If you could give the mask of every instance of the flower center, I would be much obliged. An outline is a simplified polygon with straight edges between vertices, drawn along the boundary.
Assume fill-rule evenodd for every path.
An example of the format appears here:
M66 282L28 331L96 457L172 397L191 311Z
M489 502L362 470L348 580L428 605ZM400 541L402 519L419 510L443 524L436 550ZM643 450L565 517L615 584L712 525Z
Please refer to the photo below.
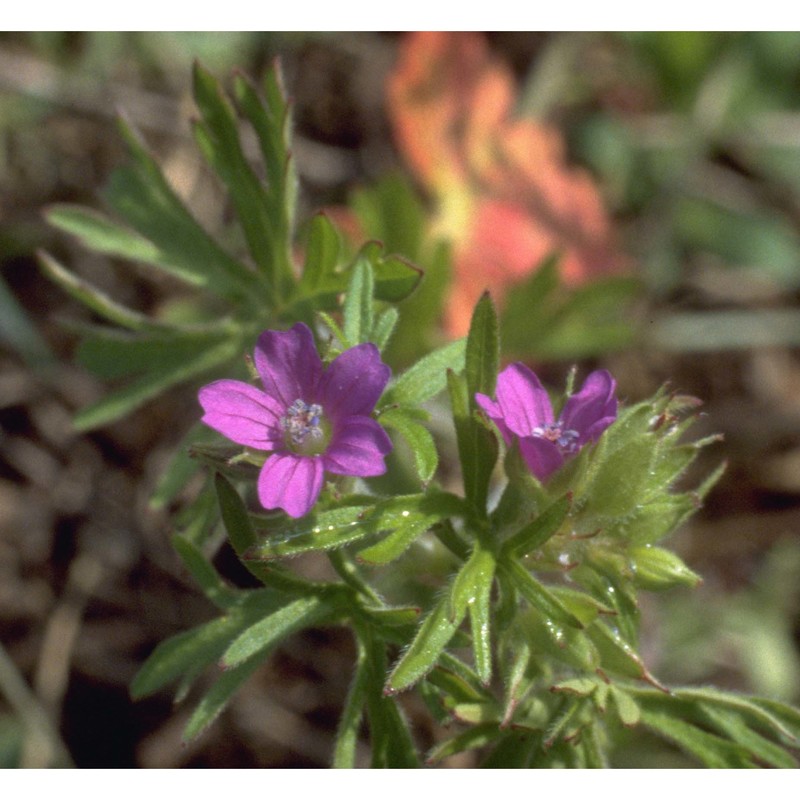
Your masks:
M314 455L324 451L326 443L326 433L322 407L318 404L307 404L301 399L296 399L289 407L279 421L285 433L286 443L292 451L308 455Z
M577 442L579 435L576 431L571 429L563 430L561 421L554 423L550 423L534 428L533 434L546 439L556 444L563 453L570 454L576 452L578 448Z

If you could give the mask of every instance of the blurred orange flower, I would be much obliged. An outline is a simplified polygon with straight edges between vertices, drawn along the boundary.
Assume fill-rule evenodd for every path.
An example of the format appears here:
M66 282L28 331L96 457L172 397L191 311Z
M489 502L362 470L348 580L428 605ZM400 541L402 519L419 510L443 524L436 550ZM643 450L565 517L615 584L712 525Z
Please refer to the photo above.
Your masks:
M388 106L400 150L437 205L434 232L454 244L453 285L447 305L445 325L451 336L466 334L472 310L483 290L489 288L499 301L509 286L521 279L555 251L561 254L561 275L572 285L621 270L622 262L612 243L611 226L599 194L588 174L566 164L563 140L558 130L537 121L513 118L515 88L511 70L490 55L485 39L475 33L420 32L409 34L401 44L399 60L388 81Z

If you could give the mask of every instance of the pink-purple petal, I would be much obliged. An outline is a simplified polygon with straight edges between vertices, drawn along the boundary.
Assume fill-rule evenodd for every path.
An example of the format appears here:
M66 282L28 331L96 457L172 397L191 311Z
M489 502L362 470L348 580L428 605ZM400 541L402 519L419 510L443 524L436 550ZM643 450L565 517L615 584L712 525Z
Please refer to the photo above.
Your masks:
M310 511L319 496L323 483L324 471L321 457L304 456L288 453L276 453L269 457L262 468L258 480L258 497L263 507L267 509L281 509L293 518L302 517Z
M317 387L322 371L322 364L316 348L311 330L303 323L297 323L288 331L266 331L260 335L255 350L254 361L263 383L265 392L280 402L287 409L295 400L300 399L307 403L316 402Z
M567 429L576 431L579 435L578 444L582 445L597 439L600 435L617 417L616 382L607 370L598 370L588 375L579 392L572 395L565 404L561 417L562 426Z
M325 469L331 473L364 477L379 475L386 471L384 459L392 449L392 442L384 430L375 420L365 416L353 416L344 421L334 435L323 457Z
M279 421L283 410L275 400L254 386L235 380L219 380L200 389L198 399L205 413L201 420L207 425L237 444L261 450L271 450L282 445L283 437Z
M477 404L484 412L495 424L503 437L506 445L510 446L513 441L514 435L510 430L506 424L503 417L503 413L498 404L482 393L476 393L475 398Z
M530 435L534 429L553 422L552 406L548 394L535 374L522 363L517 362L506 367L498 376L496 392L497 402L502 412L504 422L511 432L519 436Z
M522 437L519 440L520 451L532 474L542 482L546 481L564 462L564 458L555 443L538 436Z
M325 413L331 419L341 419L355 415L369 415L380 397L391 375L391 369L381 361L380 353L373 343L364 343L349 349L339 355L326 369L320 382L317 402L321 404Z

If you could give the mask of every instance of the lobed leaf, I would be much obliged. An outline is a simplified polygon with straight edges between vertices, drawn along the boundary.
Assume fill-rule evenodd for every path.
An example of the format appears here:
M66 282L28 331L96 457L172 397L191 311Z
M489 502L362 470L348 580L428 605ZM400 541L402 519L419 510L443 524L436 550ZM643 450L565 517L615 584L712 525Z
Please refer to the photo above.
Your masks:
M224 251L195 220L166 181L158 165L147 150L139 136L125 120L120 119L120 129L133 157L133 164L120 168L112 174L105 196L112 209L140 236L152 243L158 252L158 258L145 261L163 269L192 285L205 288L225 298L251 303L258 302L262 294L257 277L251 270Z

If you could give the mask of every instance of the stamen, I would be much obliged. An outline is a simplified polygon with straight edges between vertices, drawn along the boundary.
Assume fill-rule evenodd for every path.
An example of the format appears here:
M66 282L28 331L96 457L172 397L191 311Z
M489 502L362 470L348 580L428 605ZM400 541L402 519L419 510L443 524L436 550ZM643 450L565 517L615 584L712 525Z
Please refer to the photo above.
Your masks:
M550 423L534 428L533 434L541 437L556 444L563 453L570 454L576 452L578 448L577 442L579 435L577 431L571 429L563 430L560 421L555 423Z
M321 427L321 421L323 409L319 404L307 404L301 399L296 399L289 407L280 421L282 427L293 444L299 446L303 445L309 437L313 439L319 439L323 437L323 431Z

